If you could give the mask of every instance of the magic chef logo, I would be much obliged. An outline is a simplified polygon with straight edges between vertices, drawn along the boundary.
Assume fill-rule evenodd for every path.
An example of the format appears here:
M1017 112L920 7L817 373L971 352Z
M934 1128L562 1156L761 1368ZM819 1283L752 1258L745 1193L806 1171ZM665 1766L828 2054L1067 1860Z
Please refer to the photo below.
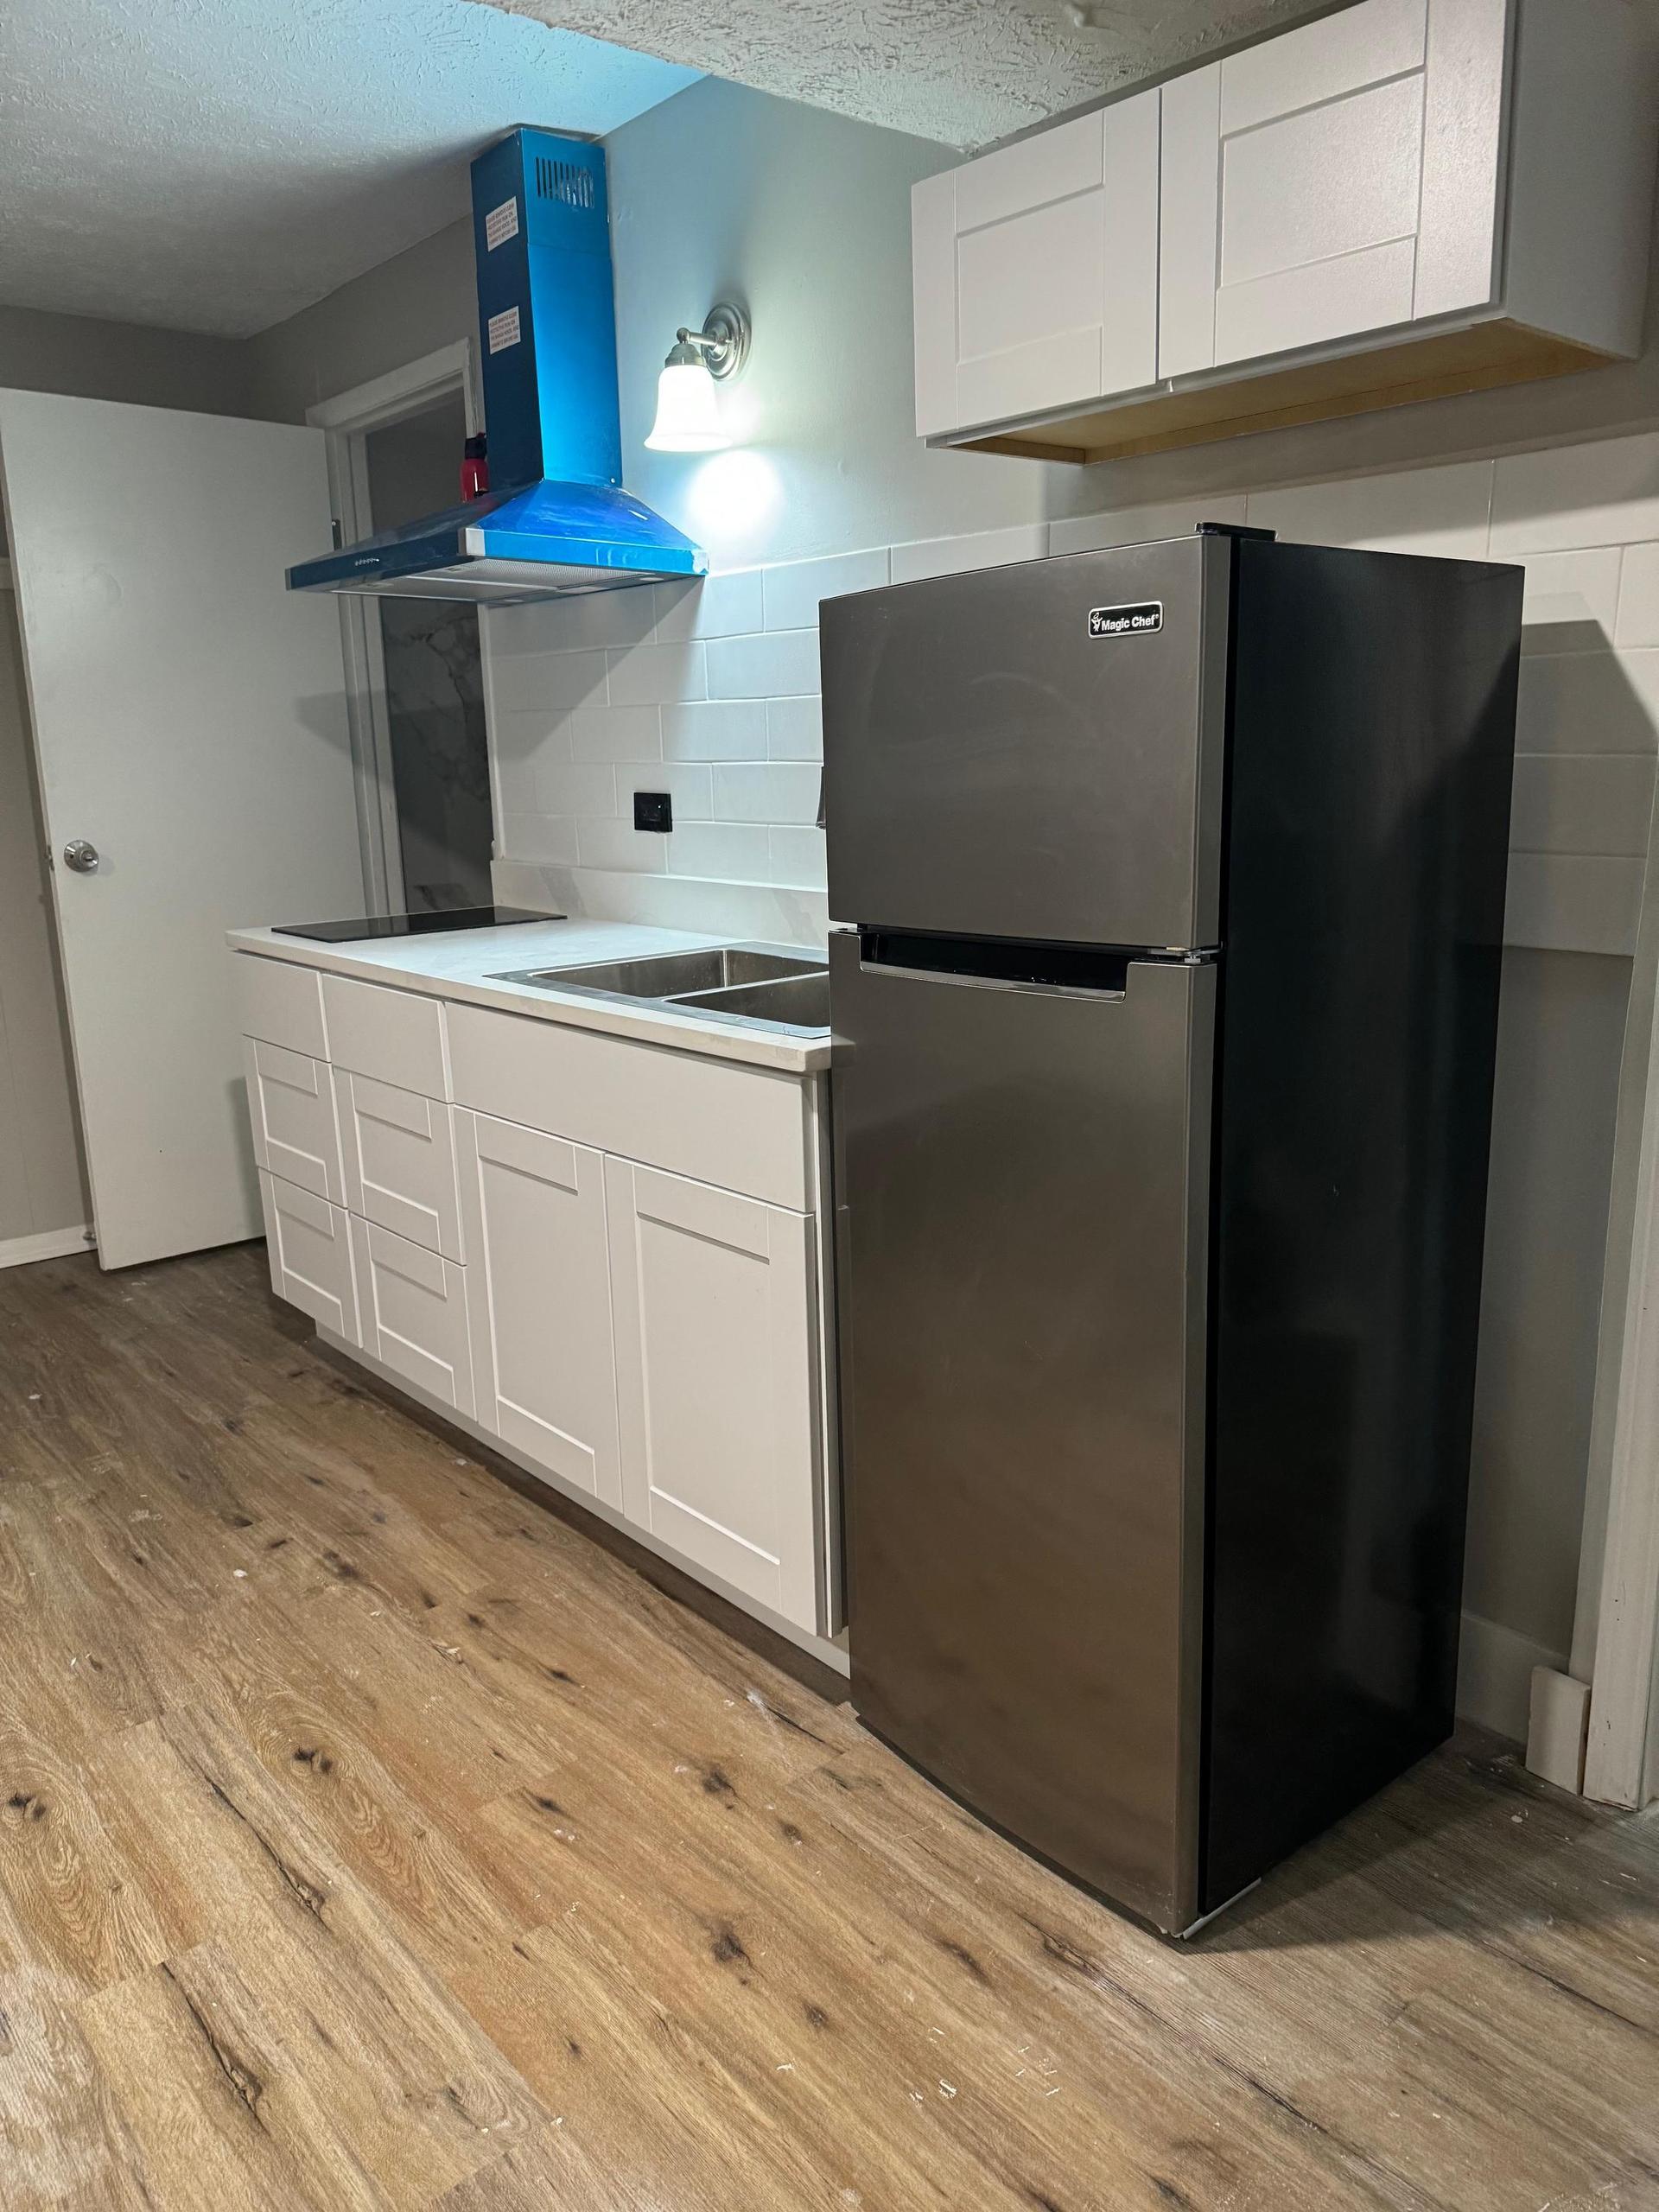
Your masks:
M1161 631L1163 620L1163 603L1156 601L1090 609L1088 616L1088 634L1092 639L1148 634Z

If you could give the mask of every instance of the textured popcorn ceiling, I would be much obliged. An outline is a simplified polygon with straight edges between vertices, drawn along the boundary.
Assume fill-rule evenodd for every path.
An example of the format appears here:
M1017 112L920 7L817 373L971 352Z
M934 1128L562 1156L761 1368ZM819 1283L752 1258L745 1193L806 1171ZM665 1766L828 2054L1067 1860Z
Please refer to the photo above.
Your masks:
M1332 0L1112 0L1068 7L1064 0L470 0L474 3L599 36L767 92L959 147L976 147L1254 34L1331 10Z
M463 214L468 205L467 162L481 146L518 121L601 135L693 81L694 73L567 31L556 32L457 0L0 0L0 302L243 336L279 320Z

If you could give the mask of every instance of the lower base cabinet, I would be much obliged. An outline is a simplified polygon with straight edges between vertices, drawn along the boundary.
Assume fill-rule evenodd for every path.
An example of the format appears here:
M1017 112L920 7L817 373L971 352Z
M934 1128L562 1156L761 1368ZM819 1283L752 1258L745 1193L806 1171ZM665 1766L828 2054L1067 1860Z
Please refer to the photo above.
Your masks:
M313 1192L261 1168L258 1178L272 1287L276 1295L306 1312L315 1321L353 1344L361 1343L350 1243L349 1217L344 1210Z
M324 1330L574 1495L586 1497L734 1598L811 1637L832 1635L820 1324L818 1221L792 1206L816 1187L804 1165L817 1131L804 1094L775 1077L602 1040L604 1079L615 1092L616 1142L692 1154L705 1173L743 1179L759 1198L493 1115L450 1099L439 1007L420 995L328 976L327 1024L315 976L263 957L239 960L248 1017L247 1084L273 1287ZM524 1077L513 1096L528 1116L568 1112L596 1122L604 1097L569 1098L561 1086L593 1070L545 1025L492 1016L493 1028L469 1027L468 1081L487 1089L492 1047ZM632 1084L656 1084L671 1106L642 1116Z
M475 1398L465 1272L454 1262L353 1214L349 1217L362 1349L385 1366L467 1418L475 1418Z
M626 1516L724 1582L807 1630L820 1629L816 1512L819 1475L815 1381L815 1250L807 1217L607 1155L604 1162Z
M456 1143L468 1270L478 1419L485 1427L572 1485L620 1510L622 1501L602 1155L589 1147L479 1114L456 1109Z

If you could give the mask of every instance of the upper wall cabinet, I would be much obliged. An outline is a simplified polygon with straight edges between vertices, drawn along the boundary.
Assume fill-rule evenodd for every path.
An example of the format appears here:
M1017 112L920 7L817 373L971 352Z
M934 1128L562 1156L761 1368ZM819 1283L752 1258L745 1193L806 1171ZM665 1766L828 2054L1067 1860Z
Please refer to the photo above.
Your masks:
M1080 461L1140 451L1586 367L1640 351L1656 151L1656 44L1651 21L1628 0L1361 0L1334 14L920 183L913 201L918 431L934 441Z
M1158 292L1159 99L1148 92L919 183L914 195L918 423L921 434L1058 407L1146 386L1156 374Z

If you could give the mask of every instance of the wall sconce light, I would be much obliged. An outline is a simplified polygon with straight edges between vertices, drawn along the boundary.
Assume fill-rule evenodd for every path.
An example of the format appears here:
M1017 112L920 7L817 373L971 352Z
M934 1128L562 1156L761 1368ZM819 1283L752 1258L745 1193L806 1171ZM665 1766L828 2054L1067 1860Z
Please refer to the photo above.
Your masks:
M748 318L741 308L722 302L712 308L699 332L682 327L659 377L656 419L645 443L651 449L674 452L707 452L728 447L732 439L721 423L715 383L739 375L747 359L752 332Z

